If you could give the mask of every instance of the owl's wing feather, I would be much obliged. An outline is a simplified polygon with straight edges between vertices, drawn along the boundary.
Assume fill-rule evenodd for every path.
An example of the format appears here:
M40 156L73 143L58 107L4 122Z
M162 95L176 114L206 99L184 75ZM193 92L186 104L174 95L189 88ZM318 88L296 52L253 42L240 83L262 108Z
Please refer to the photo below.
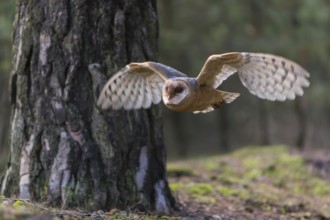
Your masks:
M193 112L194 114L203 113L207 113L212 111L215 110L214 107L210 106L208 106L202 110L195 111Z
M221 74L220 74L215 75L215 77L213 83L213 87L216 88L220 85L221 85L224 80L225 80L237 71L236 69L226 64L224 64L221 69Z
M233 52L234 53L229 53L217 55L213 55L209 56L204 65L201 71L197 77L198 84L201 85L205 85L210 86L214 88L216 88L225 80L230 76L236 72L237 72L237 69L231 65L240 62L241 58L241 54Z
M136 99L134 106L134 109L140 109L142 107L144 96L144 86L145 78L143 78L145 77L141 78L137 81L136 88L136 93L134 95Z
M145 81L144 92L144 97L143 108L149 108L151 106L152 102L152 91L150 89L149 80L148 82L145 78L144 83Z
M260 98L275 101L275 100L282 101L288 99L292 100L298 95L303 95L303 87L308 87L309 83L308 79L309 73L299 65L292 61L282 57L269 54L257 53L242 53L234 52L223 54L210 56L204 65L197 79L199 84L203 84L211 86L215 88L219 86L222 82L235 72L234 70L236 70L243 85L253 94Z
M292 100L298 95L299 96L303 95L303 87L308 87L310 82L306 79L309 77L309 73L298 64L285 58L268 54L258 54L242 53L242 61L236 67L240 78L244 86L253 94L263 99L283 101L287 99Z
M124 96L122 100L124 104L123 105L124 109L132 109L135 101L131 95L135 93L135 89L134 85L135 83L136 77L134 74L132 77L128 77L129 79L129 83L127 84L127 88L124 94Z
M184 74L172 68L159 63L151 62L145 62L141 63L133 63L129 64L113 75L108 81L103 88L98 99L97 104L101 109L107 109L111 107L112 109L117 110L121 108L128 110L132 109L149 108L153 104L158 104L162 99L162 88L166 79L179 76L185 76Z

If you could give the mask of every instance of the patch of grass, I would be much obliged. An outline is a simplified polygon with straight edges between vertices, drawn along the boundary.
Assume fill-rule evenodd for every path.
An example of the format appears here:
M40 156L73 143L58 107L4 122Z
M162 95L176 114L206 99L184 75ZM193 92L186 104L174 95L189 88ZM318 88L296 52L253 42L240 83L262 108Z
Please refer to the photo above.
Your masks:
M18 200L13 203L13 208L17 209L21 209L26 207L27 206L25 202L20 200Z
M216 189L216 192L222 196L232 196L241 198L246 199L248 199L250 195L248 190L247 190L243 188L238 188L222 186L218 186Z
M318 178L311 180L310 186L311 184L311 194L322 197L326 195L329 196L330 194L330 183Z
M187 177L194 176L194 174L192 170L188 168L182 167L170 166L167 168L167 172L168 176L174 177L178 177L187 176Z
M248 170L248 171L244 173L243 178L246 178L250 180L255 180L259 178L261 178L262 174L262 170L258 169L252 169Z
M136 213L133 212L116 210L117 211L111 211L108 213L101 212L99 215L100 216L94 215L94 217L92 213L92 217L88 219L108 219L125 220L129 220L134 219L139 220L137 219L146 220L165 220L174 219L169 216L163 215L150 214Z
M178 183L170 183L170 189L175 193L185 191L188 195L191 198L198 202L206 204L214 204L216 203L216 199L214 197L214 193L215 191L213 185L208 183L189 183L185 184L181 182L176 182Z
M178 182L176 183L170 183L169 185L172 192L175 192L183 188L184 186L182 183Z
M217 180L217 182L218 180L220 184L225 185L229 185L238 184L245 185L244 181L241 180L243 179L236 176L230 175L220 175L216 178Z
M0 219L64 219L108 219L129 220L133 219L154 220L162 219L165 220L174 219L178 218L172 216L166 215L159 215L155 213L149 213L130 211L124 211L116 209L112 209L107 212L100 210L94 212L90 212L82 210L77 209L73 210L66 209L66 210L53 207L47 207L41 204L33 203L26 201L22 200L8 199L4 199L4 202L0 203Z
M201 197L197 197L196 200L198 202L206 204L216 204L217 200L213 197L209 196L199 196Z
M186 186L186 188L187 192L190 193L193 198L197 198L201 196L211 195L209 194L211 194L213 190L213 186L211 184L207 183L192 183Z
M269 219L330 219L330 181L325 180L310 173L304 163L303 158L298 155L290 154L286 146L273 146L271 147L250 147L224 155L170 163L168 167L170 188L178 200L188 212L194 210L198 220L201 214L209 217L211 213L226 213L230 216L236 215L232 219ZM84 219L98 218L111 219L182 219L174 215L159 215L152 213L142 213L130 211L111 210L107 212L98 211L93 213L71 210L62 210L24 201L9 199L0 196L0 217L9 210L17 217L18 214L32 216L36 213L46 214L63 218L73 219L77 218ZM184 216L185 219L192 216Z
M245 207L246 201L252 201L252 204L259 204L263 212L267 212L286 215L288 213L295 213L296 216L305 216L310 215L311 211L319 213L320 216L330 218L330 182L320 178L308 172L303 159L300 155L291 154L286 146L276 145L278 146L247 147L229 154L217 157L203 158L183 163L185 167L194 167L195 176L191 179L184 178L180 180L180 178L176 178L176 186L181 186L175 188L176 193L186 194L190 198L197 202L204 203L200 200L212 200L211 204L219 204L225 199L231 202L237 202L237 207ZM248 210L253 206L246 205Z

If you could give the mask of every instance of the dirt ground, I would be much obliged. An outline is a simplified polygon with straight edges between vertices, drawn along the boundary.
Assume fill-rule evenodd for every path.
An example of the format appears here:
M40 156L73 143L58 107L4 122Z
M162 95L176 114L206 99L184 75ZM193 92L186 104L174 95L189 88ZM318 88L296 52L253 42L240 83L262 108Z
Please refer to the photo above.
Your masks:
M174 163L170 164L168 170L170 178L171 187L182 207L183 212L182 219L249 219L254 220L285 219L330 219L330 160L322 155L330 155L322 153L318 155L309 153L303 154L297 153L283 146L275 146L273 147L264 147L246 148L226 155Z
M99 211L92 213L85 212L81 210L60 210L46 207L39 204L34 204L24 201L2 198L0 205L0 219L29 219L34 220L41 219L45 220L52 219L207 219L230 220L265 220L278 219L282 220L295 219L306 220L310 219L321 220L330 219L330 160L324 157L316 156L309 153L303 154L295 152L284 146L274 146L270 147L249 147L224 155L168 163L168 174L171 189L178 203L178 210L168 215L161 215L113 210L107 212Z

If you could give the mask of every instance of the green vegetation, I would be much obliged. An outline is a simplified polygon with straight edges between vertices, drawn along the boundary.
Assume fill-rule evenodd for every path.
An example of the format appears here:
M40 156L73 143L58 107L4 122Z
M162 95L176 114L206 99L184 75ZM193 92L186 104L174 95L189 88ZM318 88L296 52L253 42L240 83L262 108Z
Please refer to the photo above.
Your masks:
M288 152L288 148L284 146L274 146L272 147L247 147L224 156L207 158L177 163L177 169L181 168L186 169L190 167L198 177L192 178L173 178L171 186L177 194L182 194L197 202L203 202L197 198L203 197L203 201L208 201L207 197L214 200L212 204L222 203L225 199L231 205L236 204L237 211L241 205L250 212L254 212L257 209L271 213L276 209L275 213L290 214L294 213L304 215L312 210L325 217L330 218L330 182L309 173L302 157Z
M330 1L318 0L271 0L266 2L254 0L239 1L235 0L227 1L209 0L201 1L179 0L159 0L160 42L159 60L187 73L192 76L197 74L208 55L230 51L250 51L274 53L295 60L311 72L311 87L307 89L305 95L296 102L274 103L260 101L250 95L233 76L220 89L240 92L242 95L238 101L216 112L205 115L181 114L165 111L165 123L173 121L173 125L167 125L165 132L170 155L177 157L204 154L223 151L223 146L228 150L250 143L260 143L283 142L306 147L310 143L313 148L328 146L330 98L328 99L330 75L329 49L330 23ZM264 214L284 217L283 219L322 219L330 218L330 181L311 174L308 170L301 155L290 154L285 145L271 147L248 147L223 156L216 156L182 162L169 163L168 171L170 186L178 201L190 211L200 210L206 214L210 208L215 213L225 213L230 216L241 213L258 216ZM4 106L8 105L8 87L12 44L11 39L15 5L15 1L0 0L0 80L1 90L0 103ZM26 201L7 199L0 195L0 217L9 211L13 216L22 215L46 214L62 216L89 218L92 213L61 210L48 208L46 204L32 204ZM0 111L0 173L4 171L8 156L9 121L10 117L9 108L3 107ZM105 218L126 219L166 219L171 217L111 210L94 214ZM75 191L67 194L71 199ZM267 129L261 125L266 124Z
M181 177L182 176L194 176L194 174L192 170L191 169L179 167L171 166L171 164L169 164L168 168L167 166L167 171L168 175L173 176Z
M173 193L189 213L196 217L206 216L210 213L223 213L234 218L243 216L247 219L252 219L256 216L267 216L264 218L299 219L323 219L330 218L330 181L322 179L308 171L303 159L300 155L290 153L288 148L284 146L272 146L270 147L249 147L221 156L216 156L169 163L168 170L170 186ZM0 196L0 215L4 214L5 210L11 210L11 214L18 213L17 215L36 215L45 214L59 216L78 217L88 219L93 215L107 219L177 219L186 216L185 212L175 212L168 216L133 212L114 209L107 212L100 211L91 213L85 211L67 210L62 210L51 208L41 204L33 204L27 201L8 199Z

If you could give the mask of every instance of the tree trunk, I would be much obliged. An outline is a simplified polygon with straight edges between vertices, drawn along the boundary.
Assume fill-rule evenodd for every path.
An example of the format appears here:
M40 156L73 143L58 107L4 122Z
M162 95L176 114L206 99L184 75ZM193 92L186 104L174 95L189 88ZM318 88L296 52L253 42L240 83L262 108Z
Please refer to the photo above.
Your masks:
M229 115L228 112L227 108L223 107L219 113L221 122L220 125L220 138L221 136L220 143L221 151L224 152L226 152L230 150L231 149L230 140L230 132L228 116Z
M270 140L269 121L269 112L267 106L267 104L262 101L264 100L258 100L259 110L259 125L260 143L262 145L270 145L271 141Z
M305 145L307 133L307 126L306 107L304 102L302 99L299 99L295 100L295 108L294 108L296 116L297 116L298 128L298 133L295 145L300 149L303 150Z
M119 1L55 0L46 1L32 0L18 0L16 20L14 25L12 87L11 95L13 108L11 134L11 155L9 164L1 185L1 194L39 201L46 201L64 207L79 207L95 209L126 208L134 208L167 212L173 208L175 203L168 186L165 167L166 163L165 148L162 135L162 119L160 109L156 106L148 110L132 111L112 111L100 112L94 105L100 89L110 75L131 61L156 60L157 52L158 26L157 19L156 0L123 0ZM100 62L108 76L88 73L88 63Z
M0 101L0 105L2 106L0 109L0 122L1 120L0 127L0 153L4 152L6 148L8 145L8 138L9 134L8 130L10 115L10 108L7 107L9 106L8 99L8 84L4 85L6 81L7 83L8 81L8 77L9 76L2 72L0 74L0 84L1 88Z

